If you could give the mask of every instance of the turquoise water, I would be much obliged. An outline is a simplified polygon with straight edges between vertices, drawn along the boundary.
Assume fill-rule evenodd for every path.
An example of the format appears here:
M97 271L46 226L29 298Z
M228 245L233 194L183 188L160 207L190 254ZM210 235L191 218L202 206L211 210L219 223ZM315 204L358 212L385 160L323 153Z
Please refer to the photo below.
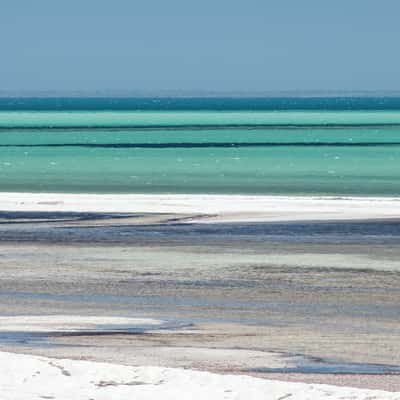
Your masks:
M141 111L6 111L0 112L0 128L109 128L176 128L189 127L193 128L222 127L280 127L289 126L293 127L300 126L375 126L400 125L400 111L282 111L234 111L230 110L220 111L199 110L195 111L150 111Z
M22 107L15 102L14 110L0 109L0 191L94 192L115 193L235 193L269 194L400 195L400 110L340 110L336 109L312 110L211 110L207 109L189 110L107 110L84 110L66 109L26 110L26 100Z

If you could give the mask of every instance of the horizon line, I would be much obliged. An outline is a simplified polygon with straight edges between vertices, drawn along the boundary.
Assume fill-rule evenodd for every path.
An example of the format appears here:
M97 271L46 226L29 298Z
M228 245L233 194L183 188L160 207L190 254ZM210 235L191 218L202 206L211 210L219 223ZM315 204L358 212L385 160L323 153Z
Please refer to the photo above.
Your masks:
M310 90L275 90L255 91L235 90L225 91L199 90L195 89L191 90L168 89L162 90L137 90L109 89L87 90L68 90L51 89L47 90L0 90L0 98L50 98L54 97L79 98L106 98L110 97L123 98L225 98L272 98L287 97L302 98L321 97L321 98L338 97L400 97L400 90L338 90L332 89Z

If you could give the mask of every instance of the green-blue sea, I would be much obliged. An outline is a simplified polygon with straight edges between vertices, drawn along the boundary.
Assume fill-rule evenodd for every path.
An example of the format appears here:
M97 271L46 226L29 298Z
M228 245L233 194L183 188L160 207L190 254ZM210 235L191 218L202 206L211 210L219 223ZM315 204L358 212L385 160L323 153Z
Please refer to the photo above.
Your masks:
M316 195L400 195L400 98L226 98L192 99L154 98L137 99L119 98L2 98L0 102L0 191L46 192L139 193L215 193Z

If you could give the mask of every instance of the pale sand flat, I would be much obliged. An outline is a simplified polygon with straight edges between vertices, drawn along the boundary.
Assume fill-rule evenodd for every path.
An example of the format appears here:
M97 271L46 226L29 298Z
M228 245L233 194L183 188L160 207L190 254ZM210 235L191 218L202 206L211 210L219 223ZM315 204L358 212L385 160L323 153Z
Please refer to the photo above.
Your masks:
M149 318L138 318L99 316L56 315L43 315L39 316L27 315L21 315L17 316L0 316L0 332L17 332L21 331L26 332L76 332L95 329L99 326L107 326L109 330L113 328L117 329L121 326L137 327L146 326L159 326L163 324L163 321Z
M173 369L157 367L132 367L120 365L63 359L56 359L0 352L0 391L2 400L55 399L59 400L66 399L134 399L139 400L168 399L207 399L211 400L222 399L260 399L281 400L290 398L303 400L308 399L340 399L345 400L378 399L396 400L400 399L400 393L394 393L344 387L266 380L240 375L224 375L181 369Z
M400 218L400 198L379 197L331 197L267 196L231 195L209 195L195 194L185 195L173 194L169 195L145 194L105 194L7 193L0 193L0 211L48 211L59 212L63 211L78 212L157 213L194 215L194 218L185 220L189 222L216 222L261 221L270 222L274 221L329 220L357 220L380 219L395 219Z

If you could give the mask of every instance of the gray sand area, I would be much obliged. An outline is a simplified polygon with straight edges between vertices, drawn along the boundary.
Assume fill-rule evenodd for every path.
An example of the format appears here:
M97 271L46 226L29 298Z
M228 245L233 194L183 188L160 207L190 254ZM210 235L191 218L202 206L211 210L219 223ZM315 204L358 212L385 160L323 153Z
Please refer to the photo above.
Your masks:
M50 333L4 332L0 325L0 349L48 356L108 361L133 365L151 365L174 366L230 373L242 373L282 380L293 380L400 391L400 225L395 221L365 221L313 223L250 223L180 224L181 215L136 215L49 213L1 213L0 221L0 315L72 315L150 317L167 321L162 328L131 331L127 327L113 332L101 327L94 332Z

